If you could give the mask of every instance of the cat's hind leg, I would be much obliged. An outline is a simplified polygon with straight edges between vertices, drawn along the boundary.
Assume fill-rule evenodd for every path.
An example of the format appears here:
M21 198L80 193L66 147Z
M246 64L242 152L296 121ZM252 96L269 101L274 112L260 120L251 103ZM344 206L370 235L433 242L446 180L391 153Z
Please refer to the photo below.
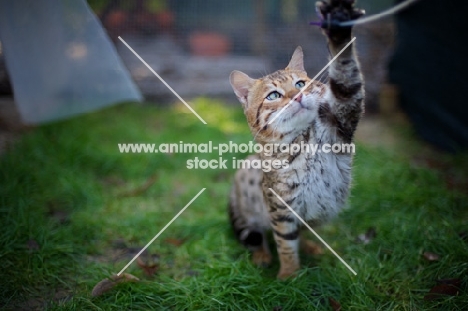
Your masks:
M236 172L233 188L232 186L229 202L229 216L232 227L237 238L245 247L251 251L254 264L261 266L266 266L271 263L272 257L268 244L266 234L269 229L269 220L264 203L261 187L261 183L263 176L261 170L251 169L241 169ZM250 159L255 158L252 155Z

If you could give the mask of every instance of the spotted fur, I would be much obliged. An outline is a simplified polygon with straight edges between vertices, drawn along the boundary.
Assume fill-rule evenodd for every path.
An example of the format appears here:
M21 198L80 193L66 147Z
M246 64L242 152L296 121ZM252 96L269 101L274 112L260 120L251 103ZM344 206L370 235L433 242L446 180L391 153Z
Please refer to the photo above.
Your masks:
M250 156L248 160L288 160L289 166L265 172L260 169L241 169L237 171L230 195L229 206L230 219L237 237L253 254L253 261L259 265L268 265L271 261L271 254L266 241L266 232L271 230L276 243L281 266L277 277L282 279L293 275L300 265L298 255L300 222L296 217L269 189L273 189L299 216L313 225L323 223L338 213L345 205L349 192L351 179L352 153L302 153L290 154L279 151L270 155L263 153ZM319 144L350 143L364 108L364 99L363 80L353 46L349 46L328 69L329 80L326 84L315 81L299 96L298 83L302 81L307 84L311 80L304 69L302 48L297 47L287 67L259 79L253 79L241 72L235 71L231 74L230 81L235 93L242 104L250 129L256 142L262 144L283 143L287 144L298 143ZM350 19L349 11L355 12L351 0L333 0L331 4L323 2L318 3L318 7L323 14L332 14L331 18ZM335 56L351 39L351 30L329 30L324 31L327 38L331 56ZM297 98L271 124L267 124L295 97ZM278 92L280 97L272 100L271 92Z

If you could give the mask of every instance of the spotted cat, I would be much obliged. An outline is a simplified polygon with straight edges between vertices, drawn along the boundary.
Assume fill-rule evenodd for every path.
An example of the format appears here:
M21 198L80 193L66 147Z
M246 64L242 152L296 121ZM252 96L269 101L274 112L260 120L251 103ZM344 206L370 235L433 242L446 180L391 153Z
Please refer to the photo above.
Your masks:
M267 171L256 168L244 168L237 171L229 200L229 214L232 226L237 237L252 253L254 264L268 265L273 260L266 239L266 232L272 230L280 261L279 279L283 279L293 275L300 266L298 253L300 221L272 192L271 188L302 218L312 225L322 223L334 216L343 208L348 197L351 180L352 153L343 152L337 153L283 152L278 151L270 153L261 153L250 156L247 160L280 160L289 165ZM287 67L259 79L253 79L239 71L233 71L230 76L230 82L237 97L242 104L247 121L256 143L263 145L303 143L319 145L352 142L354 132L364 110L364 82L352 43L328 68L328 83L313 81L308 77L303 64L303 53L300 47L295 50ZM364 13L354 7L354 0L317 1L317 8L325 20L338 22L356 19ZM351 27L334 27L323 28L331 56L337 55L351 40Z

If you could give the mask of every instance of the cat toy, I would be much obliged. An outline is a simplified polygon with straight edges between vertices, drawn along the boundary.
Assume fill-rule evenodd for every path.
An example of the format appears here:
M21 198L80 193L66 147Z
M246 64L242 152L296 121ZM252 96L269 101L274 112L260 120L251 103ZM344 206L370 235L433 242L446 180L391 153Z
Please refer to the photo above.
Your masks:
M408 7L419 0L407 0L399 4L380 13L363 18L342 22L330 19L330 15L328 13L325 19L317 9L317 14L321 19L321 21L315 22L309 22L310 25L320 26L320 27L325 29L340 28L344 28L366 23L374 21L379 19L396 13Z

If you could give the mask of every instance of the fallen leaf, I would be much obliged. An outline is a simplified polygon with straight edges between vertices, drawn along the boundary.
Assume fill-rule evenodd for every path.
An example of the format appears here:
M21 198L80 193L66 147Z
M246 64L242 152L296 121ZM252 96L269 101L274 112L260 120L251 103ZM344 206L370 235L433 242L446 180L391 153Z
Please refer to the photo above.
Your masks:
M157 179L157 175L155 174L154 174L147 179L144 184L139 187L136 188L126 192L120 194L119 197L131 197L138 196L144 193L155 183Z
M442 279L436 280L437 283L442 284L452 285L458 287L460 287L461 283L461 280L458 278L450 278L448 279Z
M333 311L341 311L341 304L337 301L331 297L328 297L330 305L331 306Z
M125 181L121 177L115 176L105 176L100 182L105 186L113 187L118 186L123 186L125 185Z
M96 297L101 295L110 290L117 285L122 283L131 282L136 282L140 280L136 277L132 275L127 273L124 273L119 276L117 275L113 275L109 278L103 280L96 284L91 293L92 297Z
M459 290L455 287L452 285L443 284L439 284L430 289L432 290L424 297L424 300L433 300L441 298L444 295L452 296L456 296L457 295Z
M437 254L430 252L424 252L423 255L426 260L431 261L438 261L440 258L441 257Z
M438 284L431 288L430 292L426 295L425 294L424 300L433 300L441 298L445 296L454 296L458 295L460 289L461 281L461 280L457 278L454 278L450 279L445 279L437 280Z
M40 247L36 240L32 239L30 239L29 241L28 239L27 246L30 252L38 251L40 248Z
M155 254L154 255L148 256L139 256L136 260L138 266L142 269L146 276L151 277L156 273L159 268L159 255Z
M132 258L141 251L143 247L142 247L136 246L138 247L127 247L125 250L128 256ZM149 254L147 250L146 249L139 255L142 256L147 256Z
M365 245L370 243L376 236L376 231L375 227L370 227L364 234L360 234L357 238L356 241Z
M185 239L170 238L166 238L164 241L169 244L171 244L178 247L182 245L185 241Z

